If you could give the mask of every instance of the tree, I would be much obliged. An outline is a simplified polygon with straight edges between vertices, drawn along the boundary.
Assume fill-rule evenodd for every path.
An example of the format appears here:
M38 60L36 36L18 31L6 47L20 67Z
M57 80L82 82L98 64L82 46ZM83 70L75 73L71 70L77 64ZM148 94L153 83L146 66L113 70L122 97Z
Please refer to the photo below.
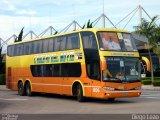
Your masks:
M3 59L2 52L2 46L0 46L0 67L2 64Z
M154 16L151 20L150 22L144 19L142 19L142 23L138 26L135 27L136 33L138 33L138 34L146 36L146 37L148 40L147 44L148 48L148 51L151 64L151 75L152 83L154 82L153 67L152 61L151 50L150 52L151 48L152 48L155 53L160 53L160 51L158 45L158 40L160 40L159 38L160 36L159 37L160 32L160 28L155 24L157 23L155 23L158 18L158 16Z
M58 31L55 31L54 35L58 34Z
M14 42L18 42L22 41L23 33L23 31L24 27L23 27L20 32L17 39L17 36Z
M3 56L2 53L2 46L0 46L0 73L3 73L4 71Z
M85 27L86 26L86 28L93 28L93 22L90 21L90 18L87 23L87 25L84 24L82 28L83 30Z

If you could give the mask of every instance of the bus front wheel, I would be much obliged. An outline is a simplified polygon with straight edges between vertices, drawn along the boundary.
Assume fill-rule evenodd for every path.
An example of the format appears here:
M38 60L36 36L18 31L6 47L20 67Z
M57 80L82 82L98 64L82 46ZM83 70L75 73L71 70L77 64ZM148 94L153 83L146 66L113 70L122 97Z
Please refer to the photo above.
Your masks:
M84 100L83 91L81 86L80 83L77 87L77 99L79 102L83 102Z
M20 81L18 84L18 93L20 96L24 96L25 94L25 92L24 87L22 82Z
M26 94L28 96L32 96L31 86L29 82L27 82L25 86Z

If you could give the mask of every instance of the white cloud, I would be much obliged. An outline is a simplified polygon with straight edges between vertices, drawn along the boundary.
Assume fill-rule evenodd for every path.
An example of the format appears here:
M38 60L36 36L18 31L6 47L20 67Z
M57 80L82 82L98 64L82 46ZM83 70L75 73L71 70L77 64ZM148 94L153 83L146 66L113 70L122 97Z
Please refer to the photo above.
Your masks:
M75 19L79 22L80 25L82 25L88 21L88 19L95 20L102 12L102 0L71 0L73 1L67 0L25 0L27 1L21 0L1 0L0 5L0 13L4 11L10 11L10 16L5 14L3 17L2 14L1 14L0 19L0 23L1 27L0 32L0 37L1 37L5 39L9 37L14 33L18 34L22 27L25 26L25 30L24 28L25 33L32 29L34 32L35 30L37 34L41 33L44 29L51 25L57 29L60 30L62 29L70 23ZM131 0L112 1L104 0L105 2L105 14L115 23L119 22L121 19L135 8L136 8L138 4L138 0L135 1ZM160 4L159 0L146 0L141 0L142 5L152 17L155 14L160 13L160 11L159 7L154 8L155 4L156 6L160 5ZM138 19L134 19L129 25L129 30L136 22L137 24ZM126 22L122 23L121 26L126 25L127 19ZM41 10L42 13L38 16ZM18 15L17 17L12 15Z
M23 15L33 15L37 14L37 12L33 10L20 10L16 11L16 14Z
M18 15L33 15L37 14L37 12L33 10L23 9L17 9L19 8L15 6L17 5L13 5L15 4L8 0L3 0L1 4L0 2L0 8L1 12L5 11L9 11L14 13ZM24 3L22 2L21 2L22 4Z

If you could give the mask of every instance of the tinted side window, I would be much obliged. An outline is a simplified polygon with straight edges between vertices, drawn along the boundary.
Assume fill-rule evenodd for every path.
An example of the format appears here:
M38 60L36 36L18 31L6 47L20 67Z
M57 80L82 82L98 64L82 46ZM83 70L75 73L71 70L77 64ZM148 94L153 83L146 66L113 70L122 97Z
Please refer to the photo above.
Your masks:
M98 49L98 48L96 40L94 33L90 32L81 32L82 41L84 49Z
M22 55L23 55L23 44L17 44L16 47L17 52L17 56Z
M74 34L68 35L66 49L70 50L68 49L79 49L80 48L80 44L79 37L78 33L76 33Z
M34 49L33 42L27 42L25 43L24 44L24 52L22 52L26 55L34 53L33 52L33 47Z
M54 38L55 42L54 47L54 51L59 51L60 50L60 46L61 40L59 37L56 37Z
M63 77L67 77L65 76L72 77L80 77L81 75L81 64L79 63L63 63L61 68L61 72L63 73L61 73Z
M54 50L54 45L55 41L54 43L55 38L50 38L52 39L48 39L49 46L48 50L49 52L53 52Z
M36 77L80 77L81 75L81 64L79 63L65 63L63 64L53 64L37 65L31 65L31 71L33 76Z
M38 40L40 41L35 41L34 44L34 52L35 54L42 53L42 40Z
M61 36L63 37L59 37L60 47L59 46L60 49L58 50L66 50L66 36Z
M8 46L7 51L8 56L13 56L14 54L14 45L10 45L12 46Z
M31 65L31 71L33 76L36 77L60 77L61 76L60 71L60 64L47 64L49 65L45 64L47 65Z
M16 46L14 48L14 52L13 56L17 56L18 48L17 50L17 45L13 45Z
M87 69L87 74L89 78L97 80L100 80L100 66L99 61L94 60L92 61L87 61L86 65Z
M48 52L49 46L49 39L46 39L42 41L43 43L43 51L44 53Z
M54 47L54 38L47 38L49 39L42 40L43 44L43 53L49 52L53 52L54 50L53 45Z

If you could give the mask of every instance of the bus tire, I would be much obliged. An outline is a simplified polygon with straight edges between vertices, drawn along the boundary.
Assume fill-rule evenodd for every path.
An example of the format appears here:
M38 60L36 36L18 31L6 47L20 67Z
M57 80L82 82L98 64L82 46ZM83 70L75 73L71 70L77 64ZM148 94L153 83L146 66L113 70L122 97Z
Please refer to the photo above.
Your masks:
M18 93L20 96L24 96L25 94L24 86L23 85L22 81L21 81L19 82L18 83Z
M31 86L29 82L26 82L25 87L27 97L28 96L32 96Z
M77 87L77 100L80 102L84 102L85 100L85 99L83 95L82 85L81 87L80 83Z

